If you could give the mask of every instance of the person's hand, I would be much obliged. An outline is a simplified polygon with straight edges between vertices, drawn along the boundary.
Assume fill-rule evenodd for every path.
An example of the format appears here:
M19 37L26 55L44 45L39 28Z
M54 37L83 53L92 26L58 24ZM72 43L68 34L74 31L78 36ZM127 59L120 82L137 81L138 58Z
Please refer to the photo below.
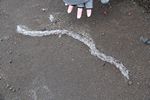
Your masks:
M77 19L80 19L82 17L83 9L84 8L86 8L87 17L90 17L92 13L93 4L93 0L63 0L68 7L68 8L67 12L70 13L71 13L75 5L76 7L77 5ZM102 4L107 4L109 1L110 0L100 0Z
M65 3L68 5L68 8L67 12L70 13L71 13L75 5L76 7L77 5L77 19L80 19L82 15L83 11L83 8L86 8L87 17L90 17L92 13L93 4L93 0L87 0L89 1L85 0L81 0L82 1L87 1L85 2L80 3L80 0L78 0L79 1L75 3L78 3L76 4L71 3L72 0L69 1L71 2L69 4ZM75 0L73 1L75 2ZM65 1L66 0L64 0L64 1Z

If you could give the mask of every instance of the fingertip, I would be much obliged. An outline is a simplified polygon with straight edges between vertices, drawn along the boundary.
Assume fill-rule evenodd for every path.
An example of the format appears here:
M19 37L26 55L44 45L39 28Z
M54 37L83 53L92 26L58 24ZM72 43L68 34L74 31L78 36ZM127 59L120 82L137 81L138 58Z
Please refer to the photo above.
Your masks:
M77 13L77 19L80 19L82 16L83 8L78 8Z
M81 17L82 16L78 17L80 16L77 16L77 19L81 19Z
M70 14L72 12L73 8L72 4L71 6L70 4L68 7L67 13Z
M87 17L91 17L92 13L92 10L91 9L87 9Z
M81 16L79 15L77 15L77 19L81 19Z

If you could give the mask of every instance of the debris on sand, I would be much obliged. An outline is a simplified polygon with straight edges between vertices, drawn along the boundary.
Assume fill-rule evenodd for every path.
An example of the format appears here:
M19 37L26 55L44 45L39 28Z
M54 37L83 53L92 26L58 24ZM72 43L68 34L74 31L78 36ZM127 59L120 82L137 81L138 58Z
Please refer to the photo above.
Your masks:
M43 12L47 12L49 10L47 8L43 8L41 9Z
M7 51L8 54L11 55L12 54L12 50Z
M51 14L50 13L49 19L51 23L57 23L57 21L55 17Z
M7 89L11 87L11 85L10 84L6 84L6 87Z
M9 63L12 64L14 62L11 60L9 60Z
M5 36L0 38L0 42L4 42L2 41L7 40L11 37L9 36Z
M142 35L140 38L140 41L147 45L150 45L150 39L148 38L144 38Z
M128 85L130 86L134 83L132 81L128 81Z
M71 31L65 30L58 30L42 31L34 31L30 29L23 25L18 25L17 28L17 32L21 34L35 37L40 37L52 35L66 35L71 37L77 40L78 40L84 44L89 47L89 51L92 53L90 54L98 58L99 59L114 65L117 67L115 68L118 68L122 74L122 75L128 79L129 79L129 72L127 68L119 61L113 57L105 55L105 54L101 52L97 49L95 44L92 38L83 34L76 33Z

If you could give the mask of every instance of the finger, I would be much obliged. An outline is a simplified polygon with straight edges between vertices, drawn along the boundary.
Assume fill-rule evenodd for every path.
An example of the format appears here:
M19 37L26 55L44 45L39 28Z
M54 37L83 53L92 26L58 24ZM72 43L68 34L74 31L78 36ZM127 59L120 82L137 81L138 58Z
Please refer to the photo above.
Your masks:
M92 14L92 9L87 9L87 17L90 17Z
M92 13L93 4L93 0L89 0L86 4L85 2L85 6L87 10L87 17L90 17Z
M77 12L77 19L80 19L81 18L84 6L84 4L78 4L77 7L78 7Z
M78 8L77 13L77 19L80 19L82 15L83 9L84 8Z
M69 4L67 12L70 13L72 12L74 6L70 5Z

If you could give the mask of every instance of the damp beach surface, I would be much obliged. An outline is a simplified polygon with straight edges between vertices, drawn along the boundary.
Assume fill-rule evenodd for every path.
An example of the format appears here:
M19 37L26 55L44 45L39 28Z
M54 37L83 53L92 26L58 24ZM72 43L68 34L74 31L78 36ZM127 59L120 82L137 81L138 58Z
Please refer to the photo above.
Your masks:
M67 14L65 5L62 0L34 0L30 1L18 0L0 0L0 100L74 100L150 100L150 46L143 43L141 40L149 39L150 37L150 16L144 9L134 2L130 0L115 0L111 1L111 7L104 7L96 0L94 4L93 15L89 18L87 18L85 12L80 20L76 20L76 11L74 10L72 14ZM51 35L48 33L55 34L60 33L57 35ZM117 64L121 66L118 70ZM17 27L21 29L16 31ZM24 25L28 27L21 26L19 25ZM70 37L66 35L71 35Z

